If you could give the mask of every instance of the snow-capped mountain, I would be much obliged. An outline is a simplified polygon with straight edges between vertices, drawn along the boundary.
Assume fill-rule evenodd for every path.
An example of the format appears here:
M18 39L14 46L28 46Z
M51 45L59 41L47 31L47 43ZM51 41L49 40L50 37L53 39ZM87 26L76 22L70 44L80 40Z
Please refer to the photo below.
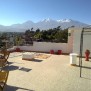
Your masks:
M69 19L55 20L50 19L48 18L49 19L44 19L36 23L32 22L33 21L28 21L21 24L14 24L10 26L6 26L0 25L0 31L7 31L11 32L9 31L14 32L14 31L17 32L23 32L27 30L28 29L34 28L32 29L35 30L39 28L41 30L45 30L58 27L59 26L61 26L62 29L67 28L72 26L79 27L84 27L89 25L81 22Z

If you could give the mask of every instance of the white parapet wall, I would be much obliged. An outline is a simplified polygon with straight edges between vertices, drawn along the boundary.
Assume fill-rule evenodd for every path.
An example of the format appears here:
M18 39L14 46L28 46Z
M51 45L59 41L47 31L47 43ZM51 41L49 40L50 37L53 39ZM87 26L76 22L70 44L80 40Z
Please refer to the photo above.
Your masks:
M67 50L67 43L59 43L45 42L34 42L34 50L39 51L45 52L49 52L50 50L54 50L54 52L57 52L58 50L62 50L62 52L66 53L67 52L66 48Z
M73 48L72 46L73 50L72 48L73 51L71 52L76 53L79 55L80 54L80 50L81 36L82 28L70 28L70 30L74 31L73 34ZM86 29L83 31L90 31L90 32L84 32L83 35L83 47L81 46L83 50L82 53L83 56L85 56L85 51L88 49L90 52L90 57L91 57L91 29Z
M59 43L45 42L34 42L32 46L18 46L21 50L32 51L46 52L50 52L50 50L54 50L54 52L57 52L58 50L62 50L63 53L69 53L68 47L68 43Z

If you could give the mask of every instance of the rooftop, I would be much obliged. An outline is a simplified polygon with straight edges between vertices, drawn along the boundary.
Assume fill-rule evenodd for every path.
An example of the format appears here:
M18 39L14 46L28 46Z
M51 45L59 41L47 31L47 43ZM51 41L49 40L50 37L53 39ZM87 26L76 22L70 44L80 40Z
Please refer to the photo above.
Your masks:
M80 79L80 68L77 66L71 66L70 63L70 56L68 55L60 55L46 54L45 52L45 55L49 55L48 58L41 58L36 57L34 60L30 61L22 60L22 53L18 52L18 53L16 52L12 53L11 53L8 60L9 62L9 66L5 67L4 69L10 70L9 75L7 82L7 86L5 87L5 91L91 91L91 61L88 62L84 61L83 60L83 64L84 68L82 68L82 76ZM77 58L77 64L78 66L78 62L79 58Z

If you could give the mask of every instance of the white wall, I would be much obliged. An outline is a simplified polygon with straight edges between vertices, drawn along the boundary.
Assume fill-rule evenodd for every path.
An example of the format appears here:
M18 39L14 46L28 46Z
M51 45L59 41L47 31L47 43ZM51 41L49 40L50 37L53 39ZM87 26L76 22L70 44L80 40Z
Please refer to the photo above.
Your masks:
M71 30L69 27L68 34L68 49L69 53L72 53L73 51L73 42L74 38L73 33L74 35L74 31L71 27ZM70 35L69 36L69 34L70 34Z
M46 52L50 52L50 50L54 50L54 52L57 52L58 50L62 50L63 53L69 53L73 52L73 33L74 31L73 30L71 31L69 29L68 33L71 32L71 35L72 36L68 36L68 43L60 43L46 42L33 42L33 45L31 46L15 46L14 49L17 47L18 47L22 50L29 51L33 51Z
M74 53L78 53L79 55L80 51L80 41L82 28L74 28L73 39L73 51ZM85 32L84 34L86 35L83 35L83 57L85 54L86 49L89 49L91 53L91 32L87 34ZM91 31L91 29L88 30ZM86 30L85 29L85 31L86 31ZM90 55L91 57L91 54Z
M33 46L17 46L22 50L30 51L34 51L47 52L51 52L49 51L53 49L56 53L58 50L62 50L63 53L69 53L68 48L68 43L59 43L45 42L35 42L34 41Z
M17 46L20 47L21 50L32 51L48 52L51 52L49 51L53 49L56 53L58 50L62 50L64 54L65 53L69 53L73 52L79 54L80 50L80 40L82 28L69 28L69 31L67 32L71 33L71 36L68 36L68 43L59 43L45 42L35 42L34 41L33 46ZM83 40L83 56L86 54L84 54L87 48L88 49L90 50L90 51L91 52L91 34L90 32L90 35L84 35ZM91 31L91 29L89 30ZM90 57L91 55L90 53Z
M73 52L79 54L80 50L80 40L82 28L74 28L73 39Z
M48 52L53 49L56 53L58 50L62 50L65 54L67 51L67 43L58 43L44 42L34 42L34 50L46 52Z

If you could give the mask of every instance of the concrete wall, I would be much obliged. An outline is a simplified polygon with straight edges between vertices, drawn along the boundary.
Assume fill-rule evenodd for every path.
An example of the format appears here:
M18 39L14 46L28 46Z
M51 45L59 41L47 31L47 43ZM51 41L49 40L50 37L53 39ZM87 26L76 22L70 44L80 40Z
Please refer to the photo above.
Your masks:
M45 42L35 42L34 41L33 46L17 46L22 50L30 51L34 51L47 52L51 52L49 51L53 49L56 53L58 50L62 50L63 53L69 53L68 47L68 43L59 43Z
M17 49L15 48L18 47L22 50L29 51L33 51L46 52L50 52L50 50L54 50L54 52L57 52L58 50L62 50L63 53L69 53L73 52L73 29L71 32L69 29L68 33L71 33L71 36L68 36L68 43L60 43L46 42L33 42L33 45L31 46L14 46L13 49ZM10 50L12 50L11 48Z
M73 53L71 52L79 54L80 52L80 40L82 28L76 28L72 27L74 28L69 28L68 34L69 32L68 37L68 43L59 43L45 42L35 42L34 41L33 46L18 46L21 50L32 51L47 52L51 52L49 51L53 49L56 53L58 50L62 50L63 53ZM83 56L86 54L84 54L87 48L88 49L89 49L91 53L91 32L89 34L85 35L84 34L83 41ZM90 28L89 31L91 31L91 30ZM16 47L15 45L14 50ZM91 54L90 55L91 57Z
M73 29L69 29L68 32L68 49L69 53L72 53L73 51L73 42L74 38L73 33L74 35L74 30Z
M74 30L73 35L73 52L79 54L80 52L80 41L82 28L72 28L69 30ZM84 33L83 38L83 57L85 54L86 49L89 49L91 53L91 32L88 33ZM89 29L90 32L91 30L91 29ZM87 31L88 31L88 30L84 30ZM91 57L91 54L90 55Z

